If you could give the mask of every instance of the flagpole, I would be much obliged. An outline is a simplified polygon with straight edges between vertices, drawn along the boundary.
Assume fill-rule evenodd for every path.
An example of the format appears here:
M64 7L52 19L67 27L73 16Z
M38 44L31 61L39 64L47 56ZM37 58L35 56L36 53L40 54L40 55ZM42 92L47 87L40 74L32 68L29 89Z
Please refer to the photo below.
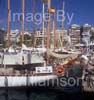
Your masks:
M10 46L10 0L8 0L8 49Z

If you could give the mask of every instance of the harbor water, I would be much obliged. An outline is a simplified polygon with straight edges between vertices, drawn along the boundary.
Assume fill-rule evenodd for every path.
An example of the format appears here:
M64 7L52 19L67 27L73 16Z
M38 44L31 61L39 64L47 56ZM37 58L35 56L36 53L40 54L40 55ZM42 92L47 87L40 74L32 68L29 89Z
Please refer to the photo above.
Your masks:
M53 92L49 90L50 91L46 90L42 89L43 90L37 89L32 89L34 90L30 89L26 90L28 89L12 89L6 90L2 89L1 91L0 89L0 100L58 100L58 94L53 91Z
M75 99L76 100L87 100L85 99L89 97L89 100L91 100L92 96L93 98L93 93L78 93L68 94L63 92L52 90L50 90L42 88L43 89L11 89L7 90L3 89L0 89L0 100L71 100Z
M44 87L46 88L42 87L35 87L29 88L31 87L22 88L24 87L20 88L5 88L1 89L0 87L0 100L87 100L85 99L89 97L89 100L91 100L90 97L91 99L94 93L91 92L89 93L84 92L84 94L81 90L81 86L77 87L78 86L74 86L70 88L68 85L63 92L61 88L61 86L59 89ZM69 77L67 78L72 77L72 78L75 77L75 78L78 77L82 76L81 74L81 70L79 66L78 65L76 66L77 65L73 66L72 67L69 71Z

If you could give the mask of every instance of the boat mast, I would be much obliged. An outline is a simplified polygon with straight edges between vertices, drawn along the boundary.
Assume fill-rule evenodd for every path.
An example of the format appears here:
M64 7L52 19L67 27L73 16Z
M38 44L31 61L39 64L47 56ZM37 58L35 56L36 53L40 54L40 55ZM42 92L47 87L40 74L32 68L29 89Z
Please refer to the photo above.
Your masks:
M63 4L62 15L62 47L64 47L64 2L63 0Z
M8 36L8 49L10 46L10 0L8 0L8 34L7 32Z
M24 6L25 8L24 4L24 0L22 0L22 42L21 46L24 42Z
M36 34L35 35L36 30L35 26L36 28L35 24L35 20L36 8L36 0L33 0L33 28L34 40L33 47L36 47L37 36L35 36Z
M50 47L50 33L51 29L50 31L51 26L51 22L49 21L51 21L50 16L50 11L51 7L50 9L51 5L51 0L48 0L48 34L47 45L47 49L51 48Z
M43 36L42 45L43 49L45 45L45 36L44 32L45 26L45 14L44 16L45 12L45 4L46 0L42 0L43 6L42 10L43 8L42 13L42 17L43 15L42 21L43 19L42 28L42 34Z
M55 8L51 8L50 14L51 13L52 13L54 18L53 19L53 34L54 46L54 51L56 48L56 9Z
M54 51L56 48L56 11L55 9L54 16Z

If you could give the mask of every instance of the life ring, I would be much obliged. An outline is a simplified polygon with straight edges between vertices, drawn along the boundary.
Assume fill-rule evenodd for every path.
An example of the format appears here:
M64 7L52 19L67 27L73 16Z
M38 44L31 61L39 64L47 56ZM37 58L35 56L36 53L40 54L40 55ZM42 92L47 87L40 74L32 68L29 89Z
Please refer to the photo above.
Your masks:
M58 75L63 75L64 73L64 66L60 65L58 66L56 66L54 72L55 70L55 74Z

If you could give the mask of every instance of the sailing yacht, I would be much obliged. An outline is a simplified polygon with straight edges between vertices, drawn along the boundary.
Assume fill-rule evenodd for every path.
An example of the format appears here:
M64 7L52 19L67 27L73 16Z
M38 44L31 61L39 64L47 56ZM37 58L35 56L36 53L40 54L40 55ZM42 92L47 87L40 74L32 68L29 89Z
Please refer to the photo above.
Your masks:
M29 85L27 86L32 86L34 84L38 84L36 83L43 82L48 81L48 80L57 78L57 77L54 73L54 71L53 66L50 66L46 65L46 61L44 59L42 55L41 57L40 50L41 49L34 50L33 52L33 50L26 47L25 44L23 47L24 35L24 0L22 0L22 14L23 12L22 17L22 48L19 50L17 50L10 45L10 0L8 0L8 49L7 49L0 53L0 78L1 82L0 83L0 87L21 87L25 86ZM38 50L40 51L37 51Z
M24 45L23 47L24 39L24 0L22 0L22 46L20 51L19 49L19 51L10 46L10 0L8 0L8 49L1 53L0 54L0 87L6 88L6 87L10 88L17 87L37 86L41 86L41 83L48 82L46 81L50 82L47 84L49 85L51 81L53 85L53 82L57 82L51 80L58 80L58 78L64 76L65 69L64 67L64 63L63 65L61 64L59 65L55 62L53 62L53 59L49 59L49 55L46 56L46 61L40 53L41 50L38 48L37 48L34 50L31 49L33 48L28 48ZM50 49L50 17L49 15L48 32L47 49L48 52ZM75 63L73 62L77 59L73 59L66 63L66 65L70 63ZM48 0L48 9L50 10L50 0ZM57 57L57 55L54 56ZM48 12L50 13L50 11ZM46 51L45 49L44 51ZM64 58L66 58L65 56Z

